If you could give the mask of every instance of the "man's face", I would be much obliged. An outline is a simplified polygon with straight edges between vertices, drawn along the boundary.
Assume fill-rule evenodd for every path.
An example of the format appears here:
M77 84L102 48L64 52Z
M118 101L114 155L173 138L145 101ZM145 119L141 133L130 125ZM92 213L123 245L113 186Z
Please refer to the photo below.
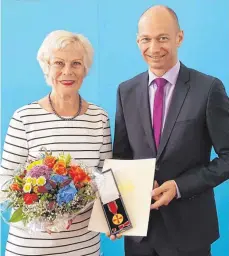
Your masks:
M157 13L159 14L151 14L147 15L140 20L139 25L139 30L137 42L141 52L144 59L148 64L152 72L157 73L161 71L159 70L166 72L176 64L177 60L177 50L181 43L183 39L183 32L179 30L176 23L171 15L167 13L163 14Z

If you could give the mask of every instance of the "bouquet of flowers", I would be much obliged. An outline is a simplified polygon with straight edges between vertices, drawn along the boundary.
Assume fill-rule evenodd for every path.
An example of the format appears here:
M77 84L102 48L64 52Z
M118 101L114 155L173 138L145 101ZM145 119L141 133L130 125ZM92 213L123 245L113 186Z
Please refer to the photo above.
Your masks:
M74 217L87 209L92 205L96 198L96 193L97 189L95 180L100 174L95 170L91 170L81 162L75 164L69 154L60 154L56 157L46 151L45 154L41 154L37 159L28 162L24 165L19 166L14 177L7 183L2 191L7 192L7 209L12 208L15 210L8 222L13 223L21 221L30 231L36 231L45 230L49 232L53 231L58 232L64 228L68 229L70 226Z

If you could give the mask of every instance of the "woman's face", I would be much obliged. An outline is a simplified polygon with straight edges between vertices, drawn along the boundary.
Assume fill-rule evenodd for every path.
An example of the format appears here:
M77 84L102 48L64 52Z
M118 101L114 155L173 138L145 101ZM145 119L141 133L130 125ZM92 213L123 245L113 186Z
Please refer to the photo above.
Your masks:
M52 85L53 89L57 94L63 95L71 95L77 92L80 88L84 78L85 74L85 67L83 61L83 54L79 47L72 43L68 45L63 49L58 50L54 50L51 55L50 62L50 68L48 78L49 83Z

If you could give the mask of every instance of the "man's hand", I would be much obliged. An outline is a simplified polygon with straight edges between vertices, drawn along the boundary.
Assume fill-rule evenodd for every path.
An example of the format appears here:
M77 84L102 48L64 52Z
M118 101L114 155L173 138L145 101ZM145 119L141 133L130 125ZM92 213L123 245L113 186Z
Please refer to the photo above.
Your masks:
M114 235L110 235L110 233L106 233L106 236L109 238L111 239L109 240L116 241L114 240L122 238L122 235L120 234Z
M160 197L162 195L157 195L155 196L153 195L154 191L153 193L154 190L152 192L152 197L156 202ZM155 179L154 184L153 190L154 188L155 189L159 187L159 185L157 181Z
M154 183L154 188L152 192L152 197L156 202L151 205L151 209L157 209L162 206L166 206L176 197L177 193L176 184L174 180L164 182L160 187L156 181Z

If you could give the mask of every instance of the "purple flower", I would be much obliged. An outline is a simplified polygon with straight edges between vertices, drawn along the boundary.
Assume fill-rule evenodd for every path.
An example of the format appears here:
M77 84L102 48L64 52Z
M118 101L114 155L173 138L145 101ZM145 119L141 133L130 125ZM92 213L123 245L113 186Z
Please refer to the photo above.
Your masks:
M49 179L52 172L52 171L53 170L48 167L44 165L36 165L38 166L34 166L28 173L27 171L27 177L29 176L35 178L37 178L41 176L44 176L46 179L47 180Z

